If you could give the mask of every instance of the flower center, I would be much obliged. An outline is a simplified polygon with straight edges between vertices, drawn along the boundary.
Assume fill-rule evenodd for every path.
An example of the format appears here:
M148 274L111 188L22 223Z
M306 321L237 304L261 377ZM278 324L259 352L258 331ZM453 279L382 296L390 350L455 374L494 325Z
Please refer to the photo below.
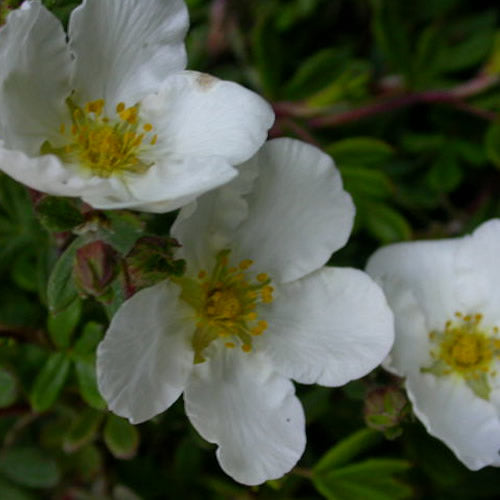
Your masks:
M48 152L56 154L69 163L75 163L99 177L108 178L114 175L126 172L144 173L151 165L143 162L139 157L146 148L155 144L157 140L157 135L152 133L153 126L148 123L141 126L138 119L138 105L126 108L124 103L119 103L115 108L116 116L112 119L103 114L105 102L103 99L86 103L82 109L68 99L68 105L71 111L72 123L69 131L64 123L60 127L60 131L66 143L62 148L53 148L46 143L42 148L42 152Z
M182 277L177 280L182 289L181 297L196 310L196 329L192 339L192 343L195 353L195 363L205 362L204 350L215 340L219 338L224 339L224 345L228 348L234 348L238 346L245 352L250 352L252 348L253 337L261 335L268 327L267 321L259 319L257 308L259 304L267 304L273 301L273 290L269 276L265 273L254 274L249 271L253 264L251 260L245 259L236 266L229 266L229 250L223 250L217 254L215 267L210 274L203 270L199 272L196 279Z
M429 352L434 360L430 367L423 367L420 371L431 373L437 376L441 376L454 374L462 377L475 394L484 399L488 399L491 391L489 377L494 377L496 373L492 366L494 360L500 357L500 341L496 337L499 331L498 327L487 329L481 326L482 320L482 314L467 315L457 312L454 319L447 321L443 331L432 331L429 335L430 340L436 347Z

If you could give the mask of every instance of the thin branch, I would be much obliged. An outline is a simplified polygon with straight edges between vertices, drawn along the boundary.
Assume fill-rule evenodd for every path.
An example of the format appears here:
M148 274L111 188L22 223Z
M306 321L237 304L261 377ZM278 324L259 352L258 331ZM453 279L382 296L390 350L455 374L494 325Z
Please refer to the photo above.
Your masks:
M309 118L307 122L308 126L313 128L334 127L342 124L354 122L364 118L394 111L421 103L442 103L450 105L457 109L477 116L487 120L493 120L497 117L497 113L475 107L464 100L476 95L499 83L499 77L482 73L473 79L448 90L434 90L419 92L407 93L390 98L384 97L371 103L351 110L326 114L313 116L319 112L305 105L304 103L278 102L273 105L275 111L278 118L292 117L303 118Z

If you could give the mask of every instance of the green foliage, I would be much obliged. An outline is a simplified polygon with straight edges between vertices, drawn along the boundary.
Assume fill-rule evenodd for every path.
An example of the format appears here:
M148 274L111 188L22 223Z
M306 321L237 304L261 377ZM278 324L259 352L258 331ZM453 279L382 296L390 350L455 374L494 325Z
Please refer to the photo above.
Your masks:
M308 447L297 467L284 477L255 488L240 486L222 473L213 456L213 448L191 429L180 402L153 420L136 427L108 411L96 384L96 350L114 313L127 298L143 288L184 273L186 263L176 258L177 243L168 236L175 214L159 215L128 211L96 211L74 199L42 196L0 173L0 499L66 498L141 499L181 498L238 499L370 499L492 499L498 496L499 470L491 468L476 472L467 470L445 446L429 435L414 418L397 384L380 370L342 388L297 387L308 420ZM357 209L353 237L335 257L336 264L363 268L369 255L382 244L412 239L448 237L467 232L486 219L500 216L500 84L500 29L498 12L484 3L461 0L422 0L414 3L395 0L188 0L192 28L188 37L190 67L237 81L269 98L277 113L271 137L288 134L315 144L332 156ZM65 25L77 0L43 0ZM21 3L1 1L0 25L10 7ZM359 430L364 420L372 428Z

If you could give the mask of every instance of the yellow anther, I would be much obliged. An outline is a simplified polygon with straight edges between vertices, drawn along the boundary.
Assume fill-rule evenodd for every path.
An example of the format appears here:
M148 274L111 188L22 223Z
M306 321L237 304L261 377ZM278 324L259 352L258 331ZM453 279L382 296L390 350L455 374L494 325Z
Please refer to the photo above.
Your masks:
M257 313L255 311L251 311L253 312L249 312L246 316L245 319L251 321L256 320L258 317Z
M119 114L122 113L125 109L125 104L124 102L120 102L116 107L116 111L118 115Z
M252 266L253 262L251 259L244 259L239 263L239 267L241 270L245 270Z
M225 347L232 349L236 347L236 344L232 342L226 342L225 345Z
M61 134L65 134L65 132L66 128L64 123L60 125L59 130Z
M242 351L247 352L247 353L251 351L252 350L252 346L249 344L243 344L241 347Z
M143 130L147 132L150 132L153 128L152 124L148 123L147 123L143 126Z
M151 140L150 143L151 145L155 145L157 142L158 137L156 133Z
M267 273L258 273L256 277L257 281L261 282L261 283L266 281L270 278L269 277Z

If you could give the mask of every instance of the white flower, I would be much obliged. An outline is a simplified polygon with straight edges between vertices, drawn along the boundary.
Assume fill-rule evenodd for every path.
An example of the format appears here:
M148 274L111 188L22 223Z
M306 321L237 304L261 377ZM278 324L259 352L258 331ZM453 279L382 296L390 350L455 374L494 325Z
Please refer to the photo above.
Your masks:
M127 208L161 213L175 209L191 201L197 196L232 179L238 172L231 166L249 159L263 143L273 119L272 110L260 97L239 85L196 72L184 71L186 56L183 42L188 22L187 10L182 0L86 0L71 13L67 36L58 20L38 1L32 0L9 14L7 22L0 30L0 169L27 186L55 195L78 196L97 209Z
M323 267L332 253L347 243L355 212L350 197L343 190L340 176L329 157L310 145L285 138L268 142L255 157L241 167L241 174L231 183L200 198L196 205L183 208L171 233L183 244L182 255L187 261L187 276L142 290L121 306L98 349L98 383L110 409L134 423L142 422L167 409L183 392L186 412L193 425L207 441L218 444L217 457L224 471L240 482L251 485L282 476L294 466L305 448L304 413L289 378L301 383L340 386L371 371L387 355L393 340L392 315L380 289L365 273L354 269Z
M500 385L497 373L500 359L500 337L498 333L500 325L500 220L492 220L482 225L470 236L455 239L394 244L379 250L371 257L366 270L382 285L395 316L396 340L386 364L389 370L406 378L406 388L416 414L430 433L445 442L465 465L474 471L489 464L500 466Z

